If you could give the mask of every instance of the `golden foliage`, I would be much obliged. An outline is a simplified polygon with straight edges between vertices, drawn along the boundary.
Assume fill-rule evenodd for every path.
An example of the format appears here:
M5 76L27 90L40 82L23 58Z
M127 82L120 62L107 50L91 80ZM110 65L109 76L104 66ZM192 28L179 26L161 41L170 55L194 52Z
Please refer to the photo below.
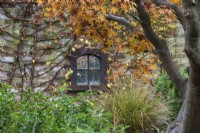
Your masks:
M170 2L176 4L180 6L182 4L182 0L170 0Z

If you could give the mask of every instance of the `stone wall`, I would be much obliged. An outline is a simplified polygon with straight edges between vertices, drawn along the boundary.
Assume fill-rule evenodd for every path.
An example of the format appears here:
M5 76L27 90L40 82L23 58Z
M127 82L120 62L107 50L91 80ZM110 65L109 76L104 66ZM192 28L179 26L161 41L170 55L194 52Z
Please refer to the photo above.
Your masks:
M2 4L0 7L0 82L6 82L14 87L19 91L24 91L28 86L33 90L53 88L53 87L61 84L64 79L64 75L70 67L69 55L70 55L71 40L69 30L66 29L65 24L60 23L57 21L48 21L42 18L37 18L36 15L37 6L33 4L24 4L16 5Z
M185 68L189 66L189 62L185 53L184 52L184 44L185 42L184 37L184 33L182 28L180 24L177 23L176 25L177 25L176 31L175 31L173 36L170 38L169 39L169 48L174 61L179 68L181 67Z

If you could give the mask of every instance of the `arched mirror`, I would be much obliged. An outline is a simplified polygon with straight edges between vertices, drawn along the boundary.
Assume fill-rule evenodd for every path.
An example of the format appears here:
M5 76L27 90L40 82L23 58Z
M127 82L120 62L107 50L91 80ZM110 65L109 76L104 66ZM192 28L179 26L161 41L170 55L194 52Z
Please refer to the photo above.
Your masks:
M100 58L97 57L92 55L84 55L80 57L77 60L77 85L100 85Z

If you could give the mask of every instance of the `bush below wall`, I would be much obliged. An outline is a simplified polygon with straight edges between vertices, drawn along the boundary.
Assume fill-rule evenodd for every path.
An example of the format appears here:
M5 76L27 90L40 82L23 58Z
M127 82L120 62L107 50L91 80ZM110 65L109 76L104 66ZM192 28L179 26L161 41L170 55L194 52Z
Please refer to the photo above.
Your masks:
M104 111L100 109L94 109L95 102L87 98L92 94L88 93L83 93L76 97L73 97L62 93L65 88L66 87L62 87L57 90L58 95L52 97L48 96L44 96L43 94L38 92L34 93L31 92L30 89L22 94L23 96L23 100L19 101L16 100L16 96L10 90L10 86L2 84L0 88L0 132L3 133L75 133L73 132L80 133L107 133L111 132L118 133L123 133L125 128L119 127L114 126L110 120L112 114Z

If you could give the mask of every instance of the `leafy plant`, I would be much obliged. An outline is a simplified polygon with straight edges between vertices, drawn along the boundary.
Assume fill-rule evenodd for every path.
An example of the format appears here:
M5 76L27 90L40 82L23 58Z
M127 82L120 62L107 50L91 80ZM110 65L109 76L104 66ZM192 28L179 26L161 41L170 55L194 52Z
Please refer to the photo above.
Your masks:
M131 79L128 79L124 80L118 80L116 83L116 87L112 89L112 93L103 93L98 100L100 108L104 108L105 110L113 113L113 119L115 124L117 124L128 125L127 132L150 132L153 130L159 130L158 127L162 126L167 123L169 113L168 108L166 102L163 101L161 97L157 96L153 93L151 89L145 88L144 88L140 86L135 87ZM126 81L129 84L125 84Z
M82 93L78 95L80 96L74 97L70 96L63 93L64 87L59 88L56 96L52 97L48 96L44 96L41 92L33 92L29 89L23 93L23 100L19 102L16 102L16 98L14 94L12 94L8 86L4 86L0 91L1 96L0 107L1 118L0 121L1 122L0 129L2 133L53 133L57 132L58 133L66 133L64 132L70 133L74 132L79 133L94 133L117 132L124 132L124 127L114 126L110 120L112 114L104 111L100 109L94 109L94 101L89 99L92 94L88 93Z
M172 82L169 77L167 73L163 72L165 73L161 73L157 78L155 83L155 87L156 93L161 93L169 103L169 107L170 109L174 114L174 116L178 116L177 115L182 105L181 95L180 95ZM188 78L188 74L186 73L185 69L181 68L180 71L181 75L185 78ZM172 121L174 118L175 117L172 117Z
M0 132L6 131L10 122L12 119L12 113L14 109L15 103L14 99L14 95L10 92L10 89L11 87L5 84L1 84L0 82L0 87L1 85L0 90Z

